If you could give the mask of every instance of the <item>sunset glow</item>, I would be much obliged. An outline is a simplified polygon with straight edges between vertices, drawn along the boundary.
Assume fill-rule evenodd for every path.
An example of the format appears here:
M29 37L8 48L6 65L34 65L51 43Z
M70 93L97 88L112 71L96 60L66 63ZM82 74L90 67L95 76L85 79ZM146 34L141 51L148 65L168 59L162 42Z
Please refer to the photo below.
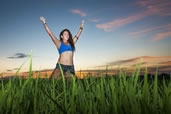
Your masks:
M0 35L0 76L7 76L15 73L21 64L25 63L20 72L28 72L29 68L29 55L32 50L33 66L33 71L42 71L49 70L49 75L55 67L59 56L58 51L45 30L40 20L40 16L44 16L49 27L56 37L58 38L59 34L64 28L69 28L73 36L77 33L80 24L83 19L85 20L85 27L76 45L76 51L74 55L74 62L75 68L79 75L80 70L84 71L93 70L103 70L107 66L114 70L118 69L120 67L126 70L133 69L141 57L142 59L143 67L154 67L157 65L160 67L161 71L170 73L171 69L171 4L171 0L137 0L127 1L101 0L92 0L81 1L77 0L71 1L54 0L50 1L46 0L43 1L39 0L32 0L24 1L20 0L12 1L5 0L0 2L0 12L1 16L0 21L1 28Z

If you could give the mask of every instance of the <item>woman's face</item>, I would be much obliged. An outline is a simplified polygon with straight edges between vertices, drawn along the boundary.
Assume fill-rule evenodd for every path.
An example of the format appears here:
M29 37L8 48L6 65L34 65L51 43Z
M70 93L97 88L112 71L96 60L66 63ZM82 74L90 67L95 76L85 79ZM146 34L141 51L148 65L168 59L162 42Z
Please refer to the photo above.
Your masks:
M64 31L62 37L62 39L68 41L69 37L69 35L68 31Z

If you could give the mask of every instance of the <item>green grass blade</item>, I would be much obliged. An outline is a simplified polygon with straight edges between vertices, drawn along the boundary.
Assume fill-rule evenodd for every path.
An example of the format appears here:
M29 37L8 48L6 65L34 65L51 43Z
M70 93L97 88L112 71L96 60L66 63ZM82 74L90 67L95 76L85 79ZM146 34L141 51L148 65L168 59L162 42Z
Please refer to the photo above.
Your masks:
M30 60L29 73L29 78L31 78L33 73L32 70L32 49L30 55Z

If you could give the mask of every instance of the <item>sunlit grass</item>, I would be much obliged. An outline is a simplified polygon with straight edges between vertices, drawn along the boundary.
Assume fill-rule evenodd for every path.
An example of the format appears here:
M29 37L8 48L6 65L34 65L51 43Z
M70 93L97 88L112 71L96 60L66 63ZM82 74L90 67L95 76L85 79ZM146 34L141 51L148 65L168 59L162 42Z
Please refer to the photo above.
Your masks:
M140 81L139 78L139 73L141 69L141 62L137 64L133 72L131 77L126 77L126 73L120 70L119 76L114 76L106 77L108 76L92 77L86 77L83 79L79 79L74 76L70 79L66 79L60 65L61 75L62 79L42 79L37 76L37 78L32 78L32 52L30 55L30 64L28 78L26 79L18 79L18 73L21 69L24 63L20 66L15 75L15 78L8 80L1 80L0 87L0 113L13 113L17 114L22 113L74 113L72 114L79 113L116 113L131 113L135 114L142 113L146 114L149 113L171 113L171 82L167 80L158 80L158 71L157 67L154 80L149 80L148 75L148 68L145 69L144 80ZM108 67L105 68L108 70Z

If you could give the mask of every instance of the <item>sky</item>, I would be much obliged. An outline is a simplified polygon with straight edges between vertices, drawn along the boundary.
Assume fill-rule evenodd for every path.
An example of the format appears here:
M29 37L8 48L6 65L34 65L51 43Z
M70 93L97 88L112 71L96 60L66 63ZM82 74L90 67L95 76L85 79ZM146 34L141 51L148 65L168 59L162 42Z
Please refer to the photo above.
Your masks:
M22 67L21 71L28 71L29 67L29 56L32 51L33 70L53 69L56 65L59 55L58 51L56 47L45 30L40 19L41 15L46 18L46 23L55 36L58 38L59 34L63 29L67 28L71 31L73 36L78 32L81 21L85 19L85 23L83 31L79 39L76 44L76 51L74 54L74 64L76 70L93 68L97 66L101 66L113 63L117 63L117 61L126 60L142 56L155 58L156 57L160 57L169 62L171 55L170 51L171 49L171 0L97 0L68 0L70 1L62 0L14 0L16 1L8 0L0 0L0 28L1 26L0 35L0 73L5 72L14 72L25 62L24 66Z

